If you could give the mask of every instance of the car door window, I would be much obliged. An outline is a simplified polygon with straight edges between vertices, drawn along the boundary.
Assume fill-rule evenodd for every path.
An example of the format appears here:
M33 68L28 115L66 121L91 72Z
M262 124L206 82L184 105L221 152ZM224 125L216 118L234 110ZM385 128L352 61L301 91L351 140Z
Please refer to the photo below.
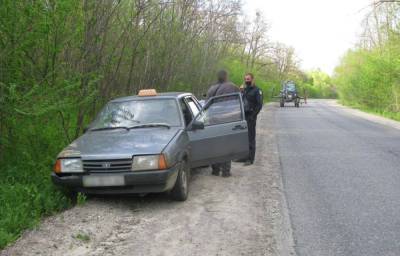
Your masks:
M186 100L187 103L193 115L193 116L197 116L197 115L200 111L200 110L198 106L191 97L187 97Z
M197 117L197 120L203 122L205 126L209 126L214 125L235 122L243 120L243 115L241 107L241 102L239 94L235 95L225 96L213 98L201 112Z
M180 102L183 116L184 116L185 124L186 127L192 120L193 118L193 116L190 110L189 109L188 105L185 102L183 98Z
M200 111L202 107L202 105L196 97L193 96L191 97L195 104L198 108Z

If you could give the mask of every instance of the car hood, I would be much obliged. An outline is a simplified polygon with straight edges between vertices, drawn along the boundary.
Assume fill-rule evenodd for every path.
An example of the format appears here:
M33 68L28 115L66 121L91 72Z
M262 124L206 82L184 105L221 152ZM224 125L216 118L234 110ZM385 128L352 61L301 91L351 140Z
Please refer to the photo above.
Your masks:
M159 154L167 145L180 129L172 127L169 129L161 127L154 128L132 129L128 131L123 129L119 130L91 131L87 132L72 143L60 153L58 157L69 157L80 156L83 160L98 159L110 159L129 158L133 155L154 154Z

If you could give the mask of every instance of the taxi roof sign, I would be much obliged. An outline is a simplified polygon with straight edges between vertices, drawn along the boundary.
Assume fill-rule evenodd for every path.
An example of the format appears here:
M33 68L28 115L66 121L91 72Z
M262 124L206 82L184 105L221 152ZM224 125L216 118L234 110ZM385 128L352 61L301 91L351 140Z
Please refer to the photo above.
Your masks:
M142 97L151 96L157 96L157 91L154 89L142 89L144 90L140 90L138 94L138 96Z

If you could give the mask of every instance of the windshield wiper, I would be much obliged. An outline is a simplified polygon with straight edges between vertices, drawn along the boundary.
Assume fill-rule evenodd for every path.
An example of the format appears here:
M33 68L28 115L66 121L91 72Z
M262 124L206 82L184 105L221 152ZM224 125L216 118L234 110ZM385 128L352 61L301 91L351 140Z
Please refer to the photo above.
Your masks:
M123 126L119 126L117 127L108 127L96 128L90 129L90 131L94 131L109 130L120 129L124 129L128 130L131 128Z
M128 130L132 129L143 128L161 127L165 127L169 129L170 129L171 126L165 123L147 123L149 124L145 124L133 126L129 127Z
M124 129L129 131L130 129L143 128L161 127L165 127L169 129L170 129L170 125L169 125L165 123L149 123L147 124L137 125L129 127L123 126L112 127L108 127L96 128L90 129L90 131L94 131L111 130L120 129Z

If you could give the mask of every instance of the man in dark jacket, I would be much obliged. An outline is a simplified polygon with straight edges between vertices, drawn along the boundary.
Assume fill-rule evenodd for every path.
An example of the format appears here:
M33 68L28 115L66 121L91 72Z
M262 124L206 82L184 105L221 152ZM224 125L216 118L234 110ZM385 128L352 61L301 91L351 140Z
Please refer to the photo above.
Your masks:
M207 100L212 97L227 94L238 92L239 92L239 90L233 83L228 81L228 75L227 71L223 70L220 70L217 74L218 83L210 87L207 93ZM220 163L212 165L212 175L219 176L220 172L222 172L222 177L227 177L231 176L230 172L231 166L231 161L223 163Z
M245 83L245 87L243 93L243 98L245 111L245 115L248 126L249 142L249 158L244 165L250 165L254 163L256 148L256 126L257 116L262 108L263 102L263 98L262 91L255 85L254 80L254 75L251 73L247 73L244 79Z

